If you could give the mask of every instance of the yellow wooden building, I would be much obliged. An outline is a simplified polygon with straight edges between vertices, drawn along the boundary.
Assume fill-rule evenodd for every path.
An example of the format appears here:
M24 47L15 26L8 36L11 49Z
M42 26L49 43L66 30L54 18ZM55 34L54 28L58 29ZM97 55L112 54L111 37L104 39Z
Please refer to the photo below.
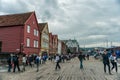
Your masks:
M39 23L38 26L39 24L40 37L40 53L38 54L42 55L50 53L49 52L49 34L48 23Z

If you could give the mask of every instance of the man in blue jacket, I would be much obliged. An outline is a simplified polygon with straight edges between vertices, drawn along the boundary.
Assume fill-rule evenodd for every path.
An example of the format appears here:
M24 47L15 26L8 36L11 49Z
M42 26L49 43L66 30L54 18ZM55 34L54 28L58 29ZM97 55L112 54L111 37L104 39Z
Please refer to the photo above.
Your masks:
M83 63L84 57L81 51L78 56L78 58L80 62L80 69L83 69Z

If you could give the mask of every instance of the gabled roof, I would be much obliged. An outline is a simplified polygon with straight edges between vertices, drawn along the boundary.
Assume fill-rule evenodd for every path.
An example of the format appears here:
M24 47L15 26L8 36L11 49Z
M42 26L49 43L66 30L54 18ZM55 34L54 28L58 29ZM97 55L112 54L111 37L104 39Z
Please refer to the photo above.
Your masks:
M8 15L0 15L0 27L7 26L11 26L20 25L24 25L24 24L29 17L30 17L33 12L29 12L27 13L14 14Z
M42 32L45 27L46 24L47 26L47 23L41 23L37 24L39 25L39 31Z

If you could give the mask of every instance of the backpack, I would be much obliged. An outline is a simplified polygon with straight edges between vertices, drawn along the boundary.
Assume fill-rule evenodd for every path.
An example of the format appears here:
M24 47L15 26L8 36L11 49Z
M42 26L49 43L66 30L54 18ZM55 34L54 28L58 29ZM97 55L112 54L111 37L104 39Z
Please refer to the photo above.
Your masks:
M18 62L18 57L14 56L16 57L13 57L13 62Z
M10 64L11 63L11 59L10 56L7 60L7 63Z
M39 58L37 56L35 62L38 63L39 63Z

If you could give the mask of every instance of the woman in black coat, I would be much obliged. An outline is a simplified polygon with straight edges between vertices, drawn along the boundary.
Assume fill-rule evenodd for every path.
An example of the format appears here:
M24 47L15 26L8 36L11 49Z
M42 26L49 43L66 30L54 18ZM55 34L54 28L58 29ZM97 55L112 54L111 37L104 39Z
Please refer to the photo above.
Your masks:
M104 69L105 74L106 72L106 66L108 66L108 70L110 75L111 73L110 68L110 64L109 57L106 50L105 52L104 50L103 56L102 54L103 59Z

